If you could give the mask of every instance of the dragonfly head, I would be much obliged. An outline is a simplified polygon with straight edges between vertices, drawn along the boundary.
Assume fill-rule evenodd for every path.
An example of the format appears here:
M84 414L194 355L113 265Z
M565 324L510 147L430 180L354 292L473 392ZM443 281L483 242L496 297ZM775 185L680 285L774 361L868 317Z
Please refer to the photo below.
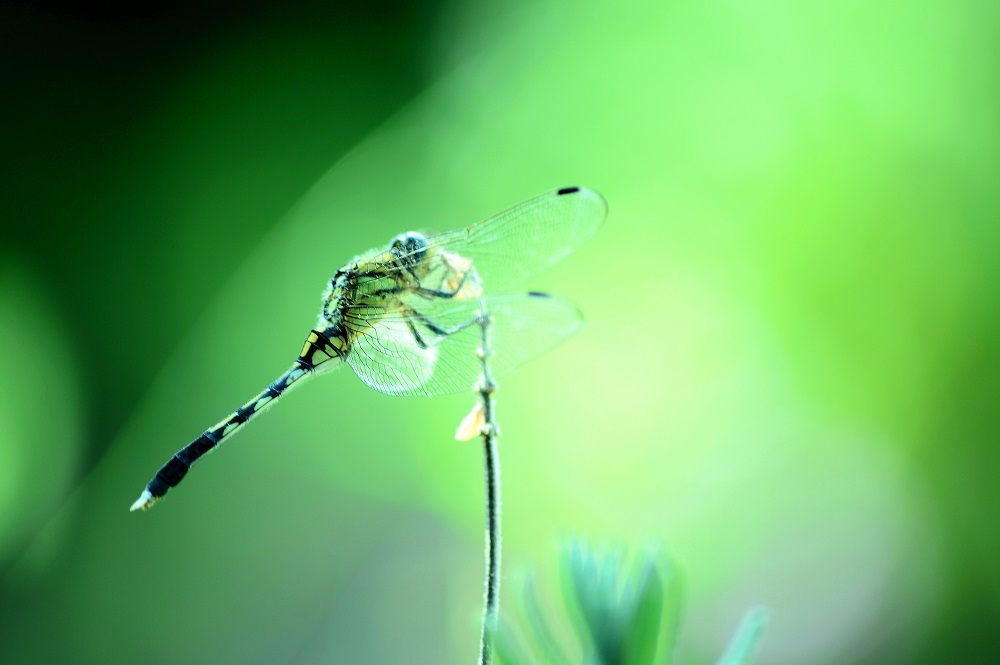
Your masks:
M394 257L404 265L414 267L423 262L426 258L428 253L429 243L425 236L416 232L406 232L395 237L391 243L390 251Z

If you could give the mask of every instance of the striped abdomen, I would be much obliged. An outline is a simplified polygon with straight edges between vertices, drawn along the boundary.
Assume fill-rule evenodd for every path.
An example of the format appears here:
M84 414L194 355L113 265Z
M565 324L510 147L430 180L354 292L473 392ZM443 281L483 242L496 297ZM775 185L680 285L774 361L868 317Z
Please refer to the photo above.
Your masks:
M348 346L343 329L338 326L312 330L293 366L261 392L226 418L208 429L196 439L174 455L156 474L138 500L132 505L132 510L146 509L179 483L194 464L289 390L292 385L304 378L315 374L319 366L328 363L322 369L336 365L346 357Z

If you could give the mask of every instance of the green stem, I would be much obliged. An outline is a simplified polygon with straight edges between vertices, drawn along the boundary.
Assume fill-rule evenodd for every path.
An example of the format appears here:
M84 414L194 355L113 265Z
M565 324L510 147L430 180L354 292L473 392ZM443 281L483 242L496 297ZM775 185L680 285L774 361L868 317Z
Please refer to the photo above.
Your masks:
M482 402L484 422L481 432L484 450L486 506L486 574L484 608L479 665L491 665L493 658L494 642L498 624L500 568L500 467L497 446L498 429L495 421L493 393L496 387L489 370L488 359L491 353L487 334L490 318L487 313L479 319L482 346L480 352L483 374L479 392Z

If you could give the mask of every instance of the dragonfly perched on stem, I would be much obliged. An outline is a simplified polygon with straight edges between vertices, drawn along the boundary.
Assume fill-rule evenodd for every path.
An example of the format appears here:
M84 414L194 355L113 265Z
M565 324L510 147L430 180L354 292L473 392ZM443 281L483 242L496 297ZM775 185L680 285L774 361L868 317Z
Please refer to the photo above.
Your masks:
M184 478L191 466L301 381L346 362L366 384L385 394L431 396L472 390L480 375L480 320L488 315L494 355L491 359L493 376L500 377L558 344L579 330L583 320L574 305L563 299L536 292L502 295L505 291L566 257L596 233L607 214L606 202L597 192L583 187L570 187L544 193L473 225L430 237L412 231L395 236L389 246L360 254L336 272L324 292L319 320L291 367L263 391L176 453L155 475L130 510L148 509Z

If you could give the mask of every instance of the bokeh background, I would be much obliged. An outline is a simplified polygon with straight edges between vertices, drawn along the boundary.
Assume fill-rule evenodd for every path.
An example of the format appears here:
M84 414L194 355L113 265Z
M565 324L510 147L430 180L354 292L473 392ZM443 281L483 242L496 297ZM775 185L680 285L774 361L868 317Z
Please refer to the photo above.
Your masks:
M213 455L150 514L127 509L155 470L176 450L284 371L314 320L324 282L348 258L405 230L463 226L551 187L583 183L604 193L612 213L597 239L529 285L569 296L587 313L586 330L501 386L506 606L523 571L536 570L542 587L556 589L559 541L568 532L634 549L652 544L668 550L684 570L686 605L678 663L712 663L746 608L762 603L772 617L758 663L988 663L1000 654L1000 451L998 429L1000 310L1000 9L996 3L952 0L806 3L672 0L623 2L413 0L390 4L242 4L237 10L163 3L121 11L6 2L0 19L3 90L0 176L0 661L6 663L471 663L475 658L482 591L482 459L478 444L453 442L452 433L474 398L401 399L371 392L348 369L309 383Z

